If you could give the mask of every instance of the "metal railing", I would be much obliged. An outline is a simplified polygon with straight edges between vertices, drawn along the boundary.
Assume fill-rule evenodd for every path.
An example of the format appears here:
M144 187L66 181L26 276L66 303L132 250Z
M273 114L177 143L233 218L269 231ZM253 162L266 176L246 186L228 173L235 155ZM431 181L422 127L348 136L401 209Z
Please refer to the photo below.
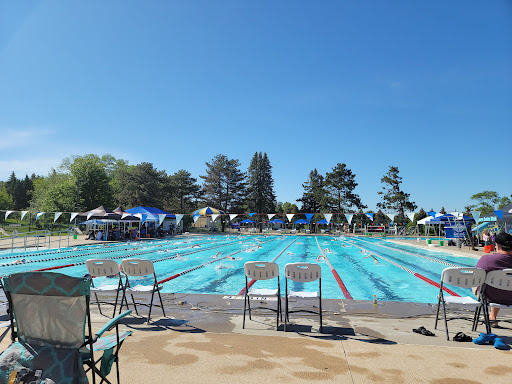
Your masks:
M40 248L50 248L52 245L56 248L60 248L63 246L69 247L70 241L70 237L74 235L74 230L71 229L66 231L60 231L52 232L48 230L42 230L16 233L16 231L8 235L0 235L0 251L11 249L11 251L15 249L22 249L26 251L27 248L36 248L37 251Z

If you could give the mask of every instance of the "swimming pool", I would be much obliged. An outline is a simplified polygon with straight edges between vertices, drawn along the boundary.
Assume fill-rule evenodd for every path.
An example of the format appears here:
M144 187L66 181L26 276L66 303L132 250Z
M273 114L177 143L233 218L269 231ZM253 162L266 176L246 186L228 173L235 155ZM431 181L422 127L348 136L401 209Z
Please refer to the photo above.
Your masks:
M439 281L441 271L448 266L475 266L477 259L456 256L441 252L400 245L377 238L314 236L250 236L216 235L114 244L107 247L98 245L33 252L23 252L0 255L0 276L16 272L64 266L54 271L80 277L87 273L84 261L91 258L112 258L120 262L124 258L134 257L153 260L158 280L163 280L171 276L179 276L163 284L163 292L198 293L236 295L245 287L243 264L251 260L269 261L276 260L284 277L284 264L295 262L317 262L322 267L322 297L333 299L346 299L330 268L329 262L338 274L351 297L356 300L371 300L375 294L378 300L388 301L435 302L439 289L431 283ZM275 281L258 281L254 286L258 288L275 287ZM314 284L304 288L301 283L290 282L292 290L316 289ZM453 288L458 295L469 295L469 290ZM328 260L317 257L322 254L321 247Z

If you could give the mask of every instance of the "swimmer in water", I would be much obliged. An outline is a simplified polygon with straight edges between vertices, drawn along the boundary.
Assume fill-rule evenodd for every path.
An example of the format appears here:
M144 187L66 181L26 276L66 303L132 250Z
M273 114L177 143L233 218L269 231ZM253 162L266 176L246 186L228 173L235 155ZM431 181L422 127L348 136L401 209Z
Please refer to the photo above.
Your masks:
M181 260L181 258L178 252L176 255L176 259L179 260Z
M378 259L374 256L374 255L370 254L367 256L363 258L365 259L369 257L372 257L374 262L375 263L379 263Z
M331 252L329 248L325 248L324 251L324 252L328 253L332 253Z
M227 259L231 260L235 260L236 259L232 256L228 256Z
M218 257L220 255L220 251L219 251L214 255L210 257L213 258L214 258L214 259Z

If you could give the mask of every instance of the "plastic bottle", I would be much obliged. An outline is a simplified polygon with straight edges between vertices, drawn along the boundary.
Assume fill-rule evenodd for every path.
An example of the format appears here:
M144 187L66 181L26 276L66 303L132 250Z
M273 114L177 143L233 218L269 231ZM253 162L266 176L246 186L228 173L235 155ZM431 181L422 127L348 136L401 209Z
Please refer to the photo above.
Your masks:
M377 299L375 294L374 296L373 294L373 305L376 306L378 305Z

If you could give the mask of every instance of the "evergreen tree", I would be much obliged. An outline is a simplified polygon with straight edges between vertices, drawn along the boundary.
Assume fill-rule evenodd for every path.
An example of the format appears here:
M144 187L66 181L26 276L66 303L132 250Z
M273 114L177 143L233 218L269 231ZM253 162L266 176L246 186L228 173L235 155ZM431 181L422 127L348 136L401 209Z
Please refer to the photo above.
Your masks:
M167 175L162 171L159 172L151 163L145 162L120 170L118 176L121 189L116 196L120 205L125 207L148 206L163 209L163 203L166 197L164 187L165 183L167 179Z
M194 210L196 204L195 200L199 197L200 187L197 183L197 179L190 176L192 174L185 170L180 170L169 177L169 181L172 195L170 205L171 211L183 213L187 213Z
M446 209L445 211L444 205L439 212L440 214L445 215L446 213Z
M415 215L415 220L416 222L425 218L429 215L427 213L422 207L419 212Z
M206 175L199 176L204 180L202 187L205 202L209 205L227 212L234 212L241 211L245 199L246 193L245 174L239 169L240 163L238 159L228 159L226 155L219 154L214 157L210 163L206 162Z
M324 183L324 177L318 173L316 168L310 172L308 179L303 185L304 191L302 198L296 200L302 202L302 207L300 211L310 213L319 213L327 208L327 195Z
M356 209L363 209L368 207L363 205L358 194L354 193L354 190L358 184L355 181L355 174L343 164L338 163L333 169L332 172L326 173L325 186L328 194L327 196L329 207L333 212L341 213L344 212L351 212Z
M261 212L271 212L275 211L275 194L273 188L272 168L269 161L266 153L263 154L260 152L254 154L249 167L248 172L247 204L249 211Z
M382 196L382 202L377 203L377 207L386 210L392 210L398 213L402 218L405 211L414 211L418 206L413 202L409 201L410 194L406 193L400 189L400 185L402 182L402 177L400 177L398 167L390 166L388 173L382 177L381 182L384 184L382 188L384 190L377 193Z

